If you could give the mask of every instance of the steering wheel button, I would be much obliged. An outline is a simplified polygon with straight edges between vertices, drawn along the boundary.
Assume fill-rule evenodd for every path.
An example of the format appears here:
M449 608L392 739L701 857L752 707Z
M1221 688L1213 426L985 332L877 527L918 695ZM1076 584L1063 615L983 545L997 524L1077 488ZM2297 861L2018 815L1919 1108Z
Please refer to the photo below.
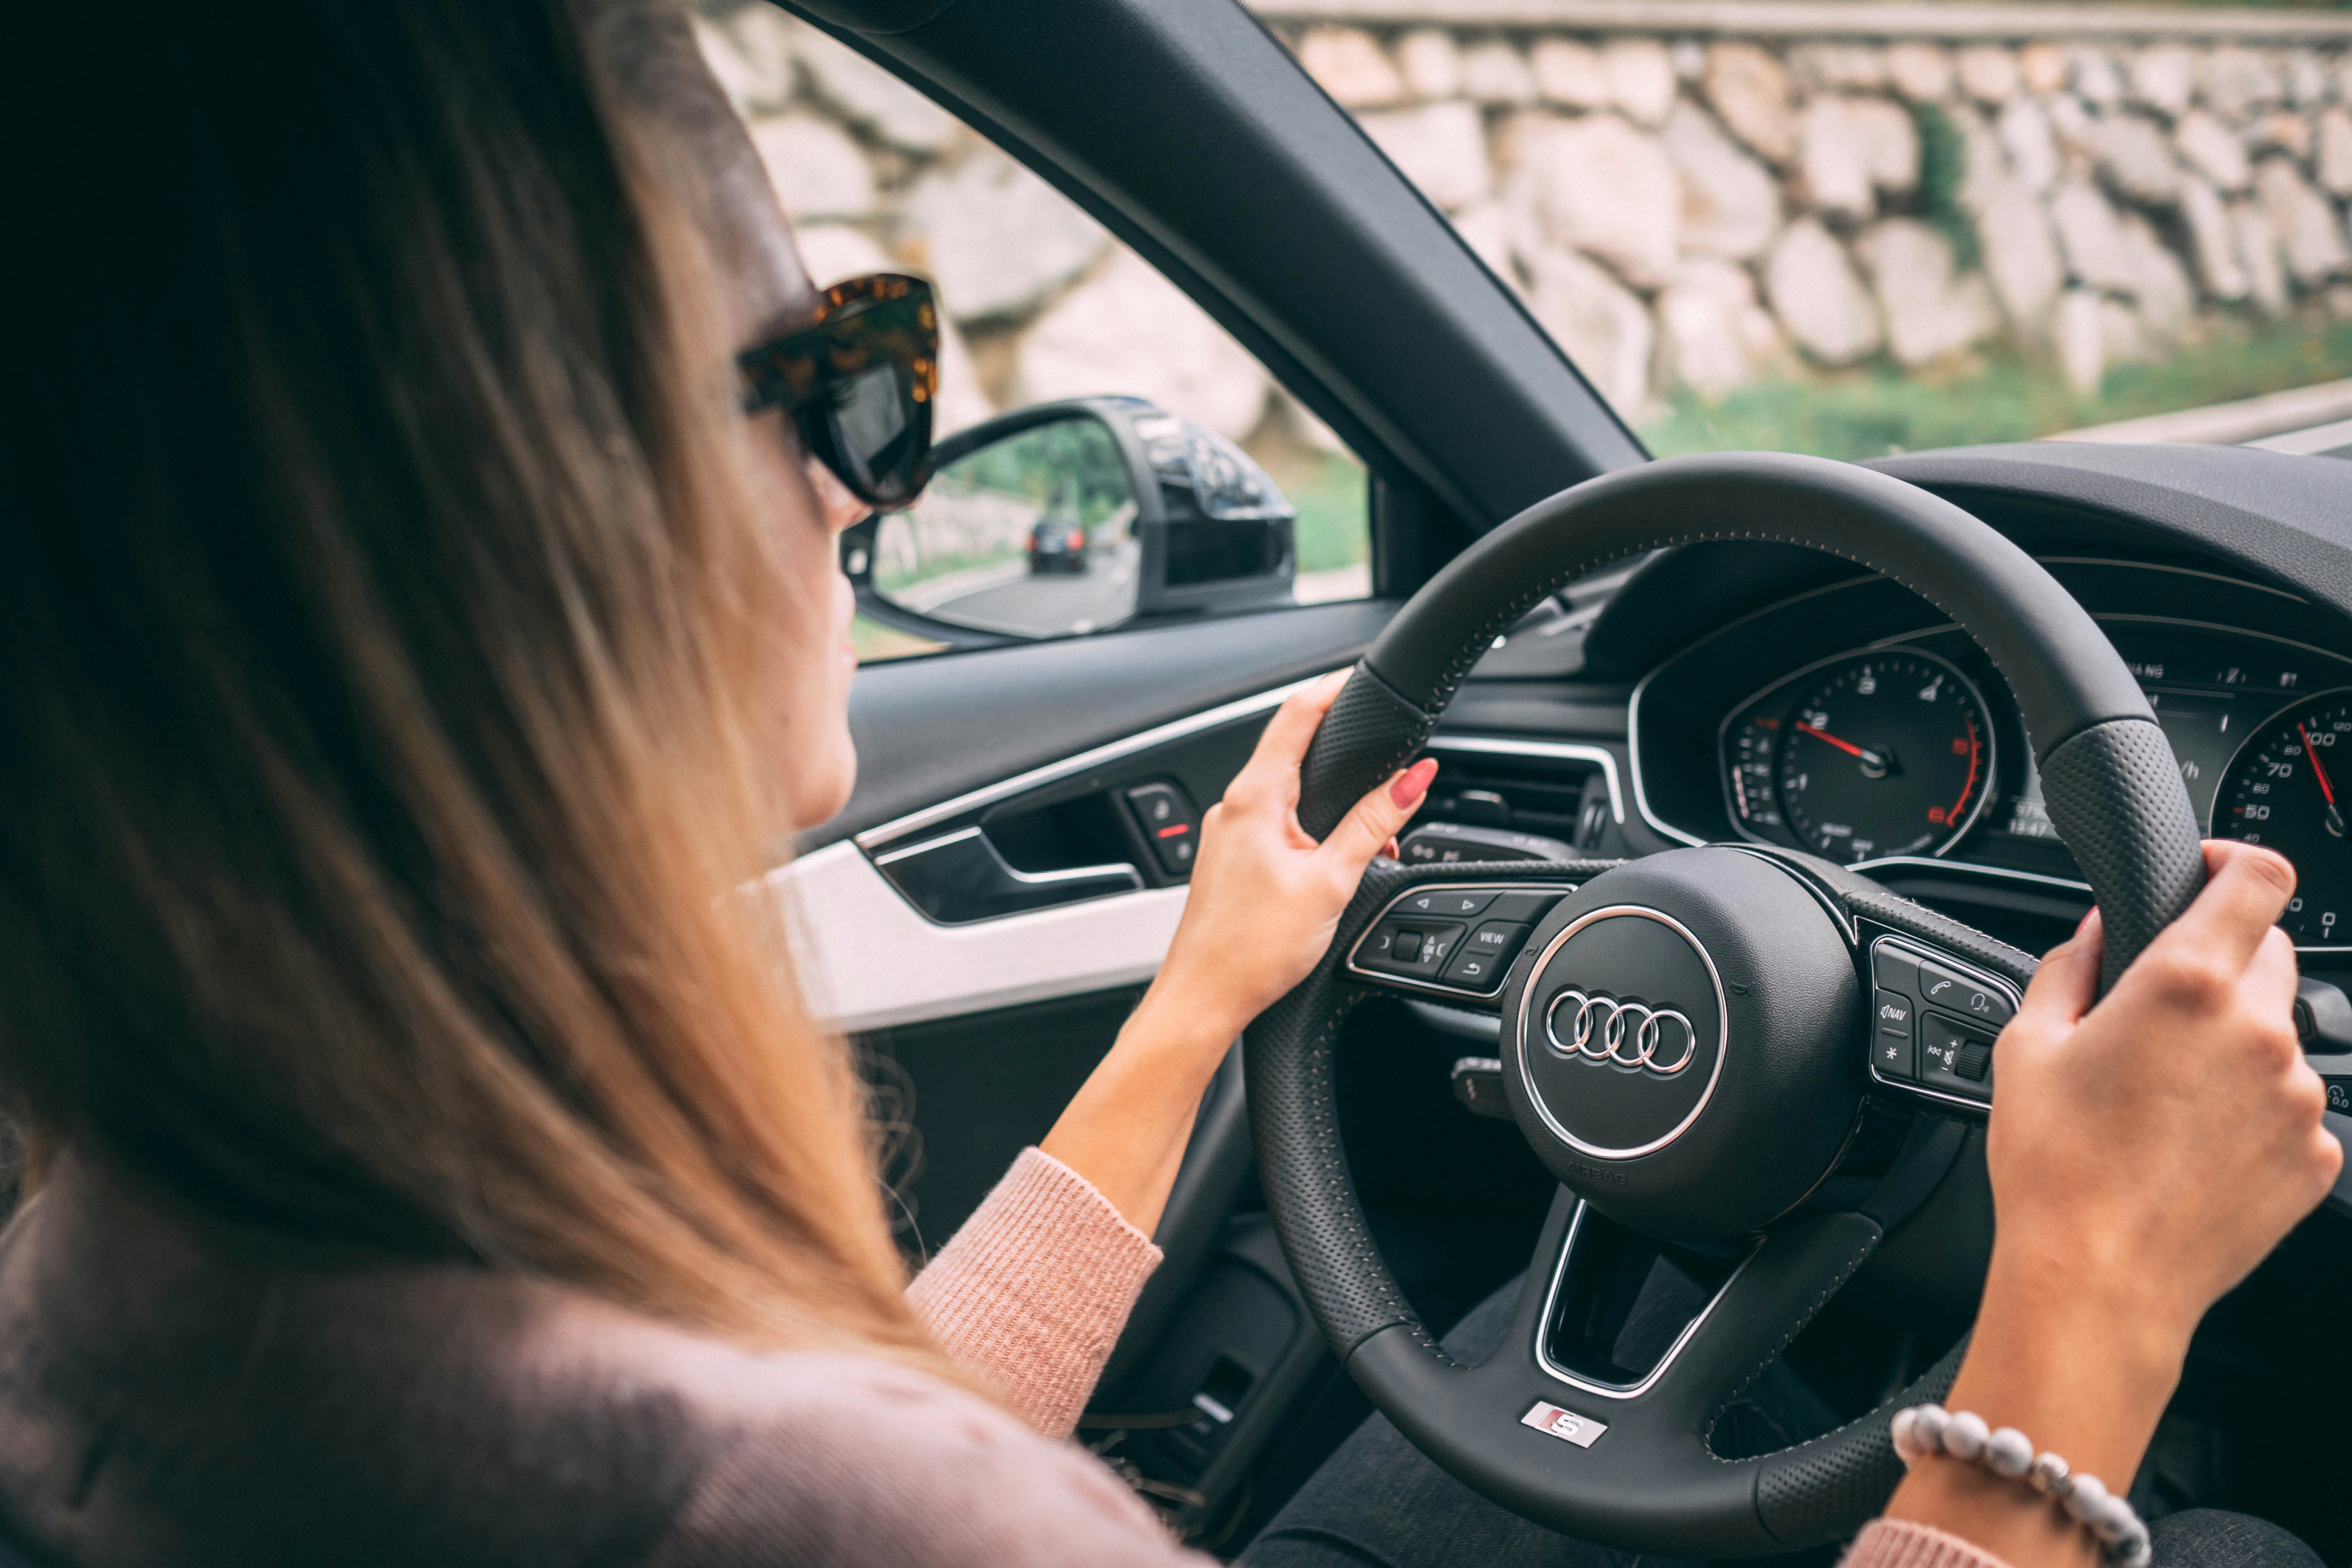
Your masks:
M1916 1081L1917 1074L1915 1047L1916 1003L1906 994L1880 987L1874 995L1874 1032L1870 1047L1871 1063L1881 1077L1906 1081Z
M1530 928L1527 925L1490 921L1477 926L1465 945L1499 957L1506 962L1517 952Z
M1423 933L1417 931L1402 931L1394 937L1391 951L1394 957L1398 962L1408 964L1415 963L1420 960Z
M1402 914L1446 918L1465 918L1477 914L1486 909L1496 895L1491 892L1461 893L1444 889L1432 889L1407 897L1396 909Z
M1507 961L1497 955L1465 945L1444 972L1443 978L1447 982L1482 992L1493 989L1507 966Z
M2013 1017L2013 1009L2003 994L1949 967L1925 959L1918 963L1919 979L1917 994L1924 1003L1971 1018L1981 1020L1998 1028Z
M1913 1033L1916 1005L1909 996L1881 987L1875 994L1874 1005L1874 1026L1878 1033L1910 1038Z
M1458 924L1425 929L1420 932L1419 957L1412 965L1416 973L1434 973L1453 952L1463 930Z
M1928 1086L1980 1098L1988 1089L1994 1037L1990 1029L1939 1013L1923 1011L1920 1016L1918 1047L1919 1081Z
M1910 1034L1896 1036L1881 1033L1873 1037L1870 1047L1872 1064L1881 1077L1899 1081L1915 1082L1917 1079L1915 1043Z
M1496 898L1487 912L1490 919L1497 921L1530 925L1541 919L1571 889L1562 888L1555 890L1506 893Z
M2323 1079L2326 1095L2326 1110L2341 1114L2352 1114L2352 1078L2331 1076Z
M1914 956L1881 942L1873 952L1874 976L1878 986L1913 996L1917 995L1920 983L1920 964Z

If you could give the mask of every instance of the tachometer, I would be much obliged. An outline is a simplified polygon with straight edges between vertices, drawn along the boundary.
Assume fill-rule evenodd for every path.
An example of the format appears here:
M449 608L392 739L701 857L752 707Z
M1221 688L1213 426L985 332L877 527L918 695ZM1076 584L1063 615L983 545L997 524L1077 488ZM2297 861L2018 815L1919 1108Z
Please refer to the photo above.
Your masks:
M1775 761L1783 824L1802 847L1826 858L1849 863L1887 856L1939 854L1974 824L1991 791L1994 740L1980 695L1957 668L1935 656L1908 649L1853 655L1811 673L1801 689L1801 699L1780 720Z
M2233 759L2216 795L2214 835L2267 846L2284 853L2297 869L2298 889L2279 922L2300 947L2352 945L2352 842L2347 838L2347 814L2352 806L2352 691L2336 690L2304 700L2253 731Z

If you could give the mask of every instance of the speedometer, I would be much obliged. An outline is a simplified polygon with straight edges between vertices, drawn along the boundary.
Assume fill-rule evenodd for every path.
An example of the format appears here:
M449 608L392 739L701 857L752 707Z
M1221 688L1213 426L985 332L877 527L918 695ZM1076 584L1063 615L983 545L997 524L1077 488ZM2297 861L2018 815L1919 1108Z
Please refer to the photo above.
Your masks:
M2352 806L2352 690L2338 690L2312 697L2275 716L2249 737L2226 772L2215 801L2214 834L2277 848L2294 863L2298 877L2296 893L2279 922L2299 946L2338 946L2352 943L2352 842L2347 839L2347 813Z
M1936 656L1908 650L1856 654L1812 672L1797 701L1780 721L1775 760L1782 823L1805 849L1847 863L1890 856L1941 853L1975 822L1990 793L1994 745L1982 699L1959 670Z

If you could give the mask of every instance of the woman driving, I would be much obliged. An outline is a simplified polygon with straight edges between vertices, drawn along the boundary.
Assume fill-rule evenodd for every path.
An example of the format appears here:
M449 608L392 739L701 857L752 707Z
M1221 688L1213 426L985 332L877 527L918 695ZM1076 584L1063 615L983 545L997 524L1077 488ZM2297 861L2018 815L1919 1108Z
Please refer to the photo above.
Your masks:
M908 279L813 291L756 155L665 0L312 0L194 10L133 1L129 10L44 7L7 58L7 89L45 138L19 172L30 244L16 361L39 392L5 427L16 552L0 584L0 1081L28 1146L25 1200L0 1245L0 1546L28 1562L75 1565L341 1563L1097 1564L1191 1562L1124 1485L1066 1438L1135 1299L1203 1088L1236 1036L1322 955L1360 875L1420 805L1433 763L1385 780L1319 844L1297 826L1298 766L1340 677L1291 699L1207 822L1184 919L1150 992L1057 1123L910 1287L887 1228L862 1092L844 1046L814 1027L782 968L777 910L740 892L784 836L836 813L850 791L848 588L834 566L836 531L920 482L935 342L927 293ZM2245 845L2211 845L2203 896L2096 1004L2097 920L2049 956L2004 1038L1989 1162L2000 1228L1972 1347L1947 1405L1903 1425L1910 1477L1848 1558L1861 1565L2090 1564L2137 1542L2081 1488L2073 1512L2007 1471L2011 1429L2120 1492L2139 1463L2200 1316L2327 1193L2340 1158L2291 1027L2286 861ZM1528 1525L1454 1485L1375 1421L1244 1555L1257 1564L1597 1563L1618 1556ZM2300 1542L2252 1521L2184 1519L2154 1541L2155 1560L2309 1561ZM59 64L104 57L115 84L103 104Z

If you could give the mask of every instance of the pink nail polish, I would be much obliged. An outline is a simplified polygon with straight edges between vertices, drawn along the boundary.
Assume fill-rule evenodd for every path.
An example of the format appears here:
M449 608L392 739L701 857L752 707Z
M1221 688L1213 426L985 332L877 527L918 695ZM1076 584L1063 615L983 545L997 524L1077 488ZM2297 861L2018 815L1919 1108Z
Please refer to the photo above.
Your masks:
M1423 759L1400 775L1390 787L1392 802L1401 808L1410 808L1418 803L1426 793L1438 767L1435 759Z

